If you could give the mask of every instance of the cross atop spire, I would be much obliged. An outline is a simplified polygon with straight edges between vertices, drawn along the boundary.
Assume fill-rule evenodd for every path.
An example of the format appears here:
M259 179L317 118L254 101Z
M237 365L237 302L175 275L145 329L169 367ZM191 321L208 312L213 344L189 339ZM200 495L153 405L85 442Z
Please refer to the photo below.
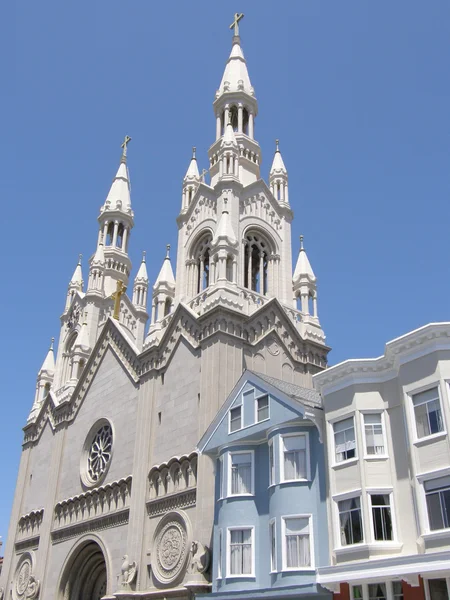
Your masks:
M122 158L126 158L127 154L127 146L129 142L130 142L132 138L130 136L126 135L124 139L124 141L121 145L121 147L123 150L122 154Z
M229 28L234 30L234 37L238 37L239 35L239 21L244 17L244 13L235 13L233 23L231 24Z

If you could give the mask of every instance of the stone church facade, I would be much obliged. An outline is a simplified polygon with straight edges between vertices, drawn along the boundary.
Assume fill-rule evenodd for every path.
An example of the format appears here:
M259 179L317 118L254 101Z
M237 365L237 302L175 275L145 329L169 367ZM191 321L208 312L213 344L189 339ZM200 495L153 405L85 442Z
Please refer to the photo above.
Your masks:
M84 600L106 598L188 598L209 591L215 499L213 462L197 452L197 444L246 368L309 389L314 375L326 367L328 349L318 316L316 279L302 244L294 271L292 267L291 226L293 215L289 201L288 175L277 143L268 184L260 177L261 149L254 135L259 106L247 70L236 21L231 53L213 104L215 119L214 140L209 150L209 184L198 168L194 150L182 187L175 278L168 249L155 285L150 290L144 257L131 286L131 263L128 252L134 221L130 192L126 137L119 168L99 215L96 245L85 284L80 261L69 283L57 349L50 348L38 376L34 402L24 430L24 441L0 585L4 599Z

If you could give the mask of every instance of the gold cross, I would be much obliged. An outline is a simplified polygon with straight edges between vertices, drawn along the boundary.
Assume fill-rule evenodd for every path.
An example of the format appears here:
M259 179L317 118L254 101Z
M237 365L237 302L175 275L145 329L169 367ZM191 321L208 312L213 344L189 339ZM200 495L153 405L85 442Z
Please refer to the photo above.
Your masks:
M110 296L114 301L114 305L113 318L119 321L120 309L121 296L125 294L127 288L121 280L117 280L117 286L116 291Z
M234 36L239 36L239 22L244 16L244 14L242 13L235 13L233 22L230 26L230 30L234 28Z
M127 146L129 142L130 142L132 138L127 135L126 134L124 141L121 145L121 147L123 150L123 156L126 157L127 153Z

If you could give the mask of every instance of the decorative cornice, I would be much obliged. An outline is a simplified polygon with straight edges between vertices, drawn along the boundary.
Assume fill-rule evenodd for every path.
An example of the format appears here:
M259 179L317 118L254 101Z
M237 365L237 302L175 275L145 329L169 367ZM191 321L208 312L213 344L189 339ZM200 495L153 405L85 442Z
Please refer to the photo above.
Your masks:
M401 365L437 350L450 350L450 322L431 323L386 343L384 355L373 359L350 359L329 368L314 376L314 384L317 390L322 393L329 393L353 384L366 383L379 383L395 378Z
M103 516L55 530L51 532L51 538L53 544L59 543L71 538L76 537L89 532L104 530L124 525L129 522L129 508L125 509L112 514Z
M44 509L40 509L38 510L34 510L27 514L20 517L18 524L17 533L17 540L22 540L35 537L39 538L38 534L42 523L44 513Z
M151 518L160 516L171 510L177 510L192 507L196 505L196 488L192 489L186 490L165 496L165 497L150 500L146 503L148 516Z
M27 550L36 550L39 546L40 536L38 535L33 537L18 541L15 543L14 548L16 553L21 553Z

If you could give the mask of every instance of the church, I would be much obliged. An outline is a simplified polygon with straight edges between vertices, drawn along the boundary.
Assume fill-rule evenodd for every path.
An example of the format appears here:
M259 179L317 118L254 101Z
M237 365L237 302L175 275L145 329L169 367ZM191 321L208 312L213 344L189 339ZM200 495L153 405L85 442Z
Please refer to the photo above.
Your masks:
M239 26L242 15L235 15L231 51L214 100L208 175L199 173L194 149L183 181L178 225L178 246L172 258L168 249L156 282L150 287L144 256L133 280L129 253L135 216L130 191L127 150L130 138L126 136L118 169L98 217L98 231L85 280L80 259L68 286L57 349L51 346L38 374L34 401L27 422L0 586L4 599L84 600L106 598L190 598L211 592L215 508L215 465L208 454L200 452L198 444L244 372L264 374L274 384L288 382L294 390L312 391L312 377L326 368L328 349L318 316L316 279L303 245L294 268L292 262L291 229L293 214L290 206L288 174L277 141L268 183L261 178L261 149L255 136L258 105L241 44ZM295 405L281 389L279 403L289 402L289 419L306 419L307 405Z
M23 446L0 582L0 600L129 600L133 599L226 600L449 600L450 583L450 323L431 323L387 343L383 356L326 366L329 349L318 315L317 281L301 237L300 251L293 264L289 177L277 140L267 183L261 177L261 149L254 132L259 108L239 36L242 13L234 16L231 49L213 104L208 171L199 172L195 147L182 183L176 254L168 247L155 283L148 280L145 253L133 279L129 253L134 219L128 163L129 135L124 138L119 166L101 210L85 281L80 257L67 288L57 347L53 340L37 377L35 396L24 430Z

